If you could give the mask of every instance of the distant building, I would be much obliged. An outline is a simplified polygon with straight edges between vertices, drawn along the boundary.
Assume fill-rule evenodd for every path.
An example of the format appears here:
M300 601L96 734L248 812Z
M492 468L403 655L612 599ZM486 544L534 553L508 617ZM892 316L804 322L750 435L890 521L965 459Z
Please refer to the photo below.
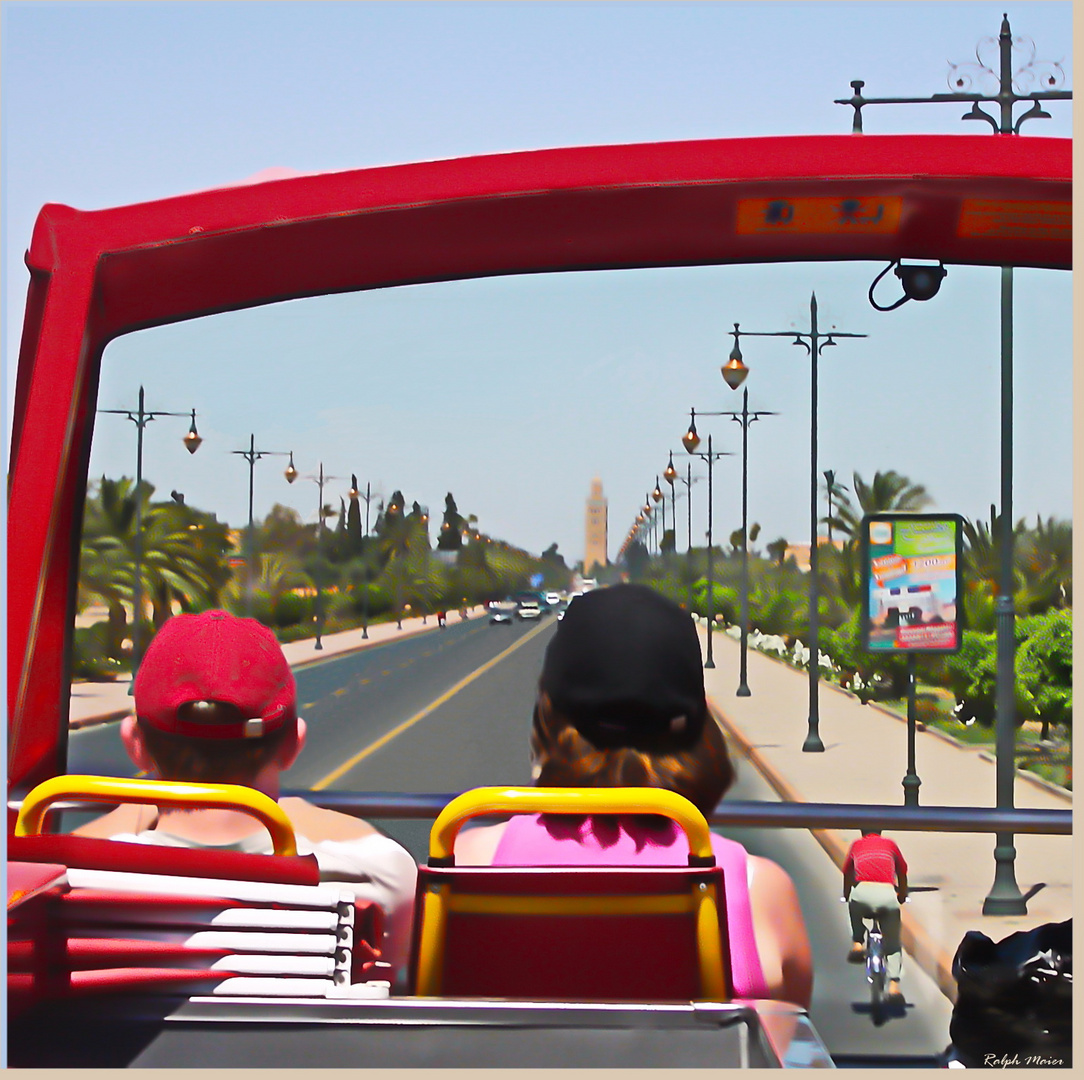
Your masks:
M592 480L590 497L586 500L584 573L590 575L593 567L598 566L605 568L608 564L607 545L607 501L602 493L602 484L599 478Z
M810 543L789 544L785 551L784 560L793 559L800 571L807 574L810 569ZM835 538L829 541L826 536L818 536L818 548L830 545L838 550L842 550L845 545L844 540Z

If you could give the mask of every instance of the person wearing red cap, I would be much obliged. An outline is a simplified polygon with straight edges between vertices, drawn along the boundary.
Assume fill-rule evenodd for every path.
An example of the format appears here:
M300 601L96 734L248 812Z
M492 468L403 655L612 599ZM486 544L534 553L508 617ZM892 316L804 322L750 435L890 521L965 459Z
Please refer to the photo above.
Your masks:
M543 787L659 787L684 795L708 817L735 777L722 734L707 705L699 638L689 614L645 585L618 585L584 594L571 601L546 650L534 711L531 739L534 782ZM795 888L787 872L769 860L749 855L740 843L712 833L712 850L724 873L729 952L735 997L784 999L808 1007L812 991L812 955ZM683 865L689 853L688 843L673 821L644 817L515 815L506 823L464 830L455 841L455 857L458 865Z
M291 766L305 744L306 725L297 714L295 680L274 633L257 621L216 610L170 618L151 641L138 670L133 687L135 714L122 719L119 734L130 757L139 769L166 780L239 784L257 789L278 801L280 774ZM279 800L295 829L299 852L316 854L322 879L341 882L358 896L378 902L388 918L384 957L397 972L407 959L417 868L407 850L363 820L312 805L299 797ZM246 813L224 809L182 810L127 804L76 830L79 834L183 847L202 847L270 853L271 840L263 826Z

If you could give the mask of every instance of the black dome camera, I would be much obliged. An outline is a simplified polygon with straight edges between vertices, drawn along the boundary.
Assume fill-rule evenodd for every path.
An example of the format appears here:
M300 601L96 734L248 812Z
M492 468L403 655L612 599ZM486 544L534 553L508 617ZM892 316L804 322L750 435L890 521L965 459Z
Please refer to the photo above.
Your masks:
M947 272L942 262L935 265L905 265L897 260L887 266L874 280L870 288L868 296L871 306L880 311L890 311L896 309L908 300L927 301L936 295ZM904 295L892 304L887 306L880 305L873 298L874 289L881 279L893 268L902 285Z
M907 298L919 301L926 301L936 295L947 272L942 263L936 266L922 265L905 265L901 263L896 265L895 274L900 279Z

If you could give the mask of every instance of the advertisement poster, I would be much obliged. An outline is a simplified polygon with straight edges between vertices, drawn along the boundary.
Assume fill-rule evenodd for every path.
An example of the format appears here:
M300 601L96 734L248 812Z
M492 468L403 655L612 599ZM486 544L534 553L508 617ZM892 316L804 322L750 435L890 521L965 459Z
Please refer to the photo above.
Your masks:
M962 520L958 515L886 514L865 516L862 523L863 617L862 633L864 649L875 652L947 653L959 650L962 639L960 619Z

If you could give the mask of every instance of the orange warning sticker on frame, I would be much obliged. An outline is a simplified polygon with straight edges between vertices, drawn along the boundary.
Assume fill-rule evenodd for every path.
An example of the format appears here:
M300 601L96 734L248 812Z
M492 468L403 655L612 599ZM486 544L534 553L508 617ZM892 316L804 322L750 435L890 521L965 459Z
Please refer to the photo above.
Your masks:
M814 234L852 233L857 232L888 234L897 232L902 208L902 197L856 197L813 196L809 197L768 199L760 198L739 200L737 206L736 233L743 234L779 232Z
M981 199L963 199L957 234L962 237L1049 239L1053 241L1071 240L1072 210L1071 202L1052 202L1012 201Z

